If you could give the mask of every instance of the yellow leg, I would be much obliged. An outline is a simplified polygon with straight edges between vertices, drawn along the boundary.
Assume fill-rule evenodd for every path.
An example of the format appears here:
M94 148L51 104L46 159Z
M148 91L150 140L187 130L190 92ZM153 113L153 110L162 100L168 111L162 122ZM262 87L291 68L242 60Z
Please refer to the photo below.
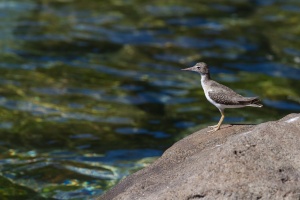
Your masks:
M220 127L225 117L224 112L224 111L219 109L221 114L221 117L217 125L213 126L210 127L214 129L207 131L210 132L214 132L220 129Z

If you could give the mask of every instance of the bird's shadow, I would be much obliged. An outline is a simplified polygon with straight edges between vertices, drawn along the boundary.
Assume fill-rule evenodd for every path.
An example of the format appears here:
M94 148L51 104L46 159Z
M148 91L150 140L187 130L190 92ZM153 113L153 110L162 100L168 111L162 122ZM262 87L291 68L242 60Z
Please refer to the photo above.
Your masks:
M230 123L232 124L227 124L231 126L236 125L258 125L256 124L251 123L253 124L250 123L250 124L241 123Z
M220 127L220 129L228 128L234 126L252 126L257 124L252 124L238 123L232 123L230 124L225 124Z

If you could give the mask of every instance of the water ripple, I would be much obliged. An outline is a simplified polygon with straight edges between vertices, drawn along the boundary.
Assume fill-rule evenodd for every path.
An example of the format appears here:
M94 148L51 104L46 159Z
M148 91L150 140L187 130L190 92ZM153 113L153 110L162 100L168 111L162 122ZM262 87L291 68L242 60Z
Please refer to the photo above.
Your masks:
M253 64L241 63L231 63L226 65L239 69L242 69L243 71L254 72L259 72L268 75L278 77L282 77L300 80L300 75L299 77L300 71L300 69L294 68L291 67L283 64L275 63L269 62L271 63L257 63Z
M24 1L11 0L0 3L1 28L0 43L0 82L1 138L0 145L1 153L0 166L3 177L13 182L13 190L22 184L43 196L59 199L87 199L93 195L99 195L114 185L122 178L148 165L159 156L191 127L205 126L219 119L220 115L218 109L210 109L201 89L199 74L183 72L179 69L191 66L200 61L208 63L214 80L227 83L238 92L249 96L256 95L261 96L264 106L260 112L256 109L249 109L241 115L239 110L233 113L228 112L228 121L233 122L242 121L261 122L275 119L290 112L299 110L299 92L298 88L300 77L299 65L300 61L298 29L299 3L293 0L279 1L274 0L258 1L209 1L197 3L190 1L177 1L172 3L165 1L81 1L65 0L43 1L28 0ZM12 190L3 186L8 195ZM14 193L4 198L14 198ZM259 88L253 81L259 81Z

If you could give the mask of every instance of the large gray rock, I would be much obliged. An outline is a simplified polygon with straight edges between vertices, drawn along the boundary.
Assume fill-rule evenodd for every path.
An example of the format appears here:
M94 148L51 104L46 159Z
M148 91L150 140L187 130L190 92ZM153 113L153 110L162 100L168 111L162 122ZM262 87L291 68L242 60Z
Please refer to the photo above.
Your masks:
M223 125L221 129L214 133L207 133L207 128L194 133L176 143L171 147L157 160L149 166L127 177L105 194L98 198L104 200L174 200L219 199L300 199L300 114L291 114L278 121L269 122L257 125L239 125L229 126Z

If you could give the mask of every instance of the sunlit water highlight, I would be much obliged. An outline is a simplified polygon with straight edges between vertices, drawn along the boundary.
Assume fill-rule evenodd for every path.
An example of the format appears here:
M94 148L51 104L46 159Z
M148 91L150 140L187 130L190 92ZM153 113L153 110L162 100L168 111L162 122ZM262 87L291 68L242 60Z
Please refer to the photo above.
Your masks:
M100 195L126 176L150 164L176 141L198 129L214 124L219 120L220 112L207 102L201 88L199 75L179 70L191 66L200 60L209 63L213 79L231 87L241 94L249 96L260 96L264 105L263 109L251 108L230 110L226 111L225 123L249 123L253 124L277 119L289 113L300 111L300 50L299 27L300 11L300 3L292 0L284 1L204 1L200 3L191 1L154 1L150 2L137 0L100 2L95 0L85 1L57 1L13 0L0 2L0 59L0 139L0 166L1 170L0 183L0 197L11 199L86 199Z

